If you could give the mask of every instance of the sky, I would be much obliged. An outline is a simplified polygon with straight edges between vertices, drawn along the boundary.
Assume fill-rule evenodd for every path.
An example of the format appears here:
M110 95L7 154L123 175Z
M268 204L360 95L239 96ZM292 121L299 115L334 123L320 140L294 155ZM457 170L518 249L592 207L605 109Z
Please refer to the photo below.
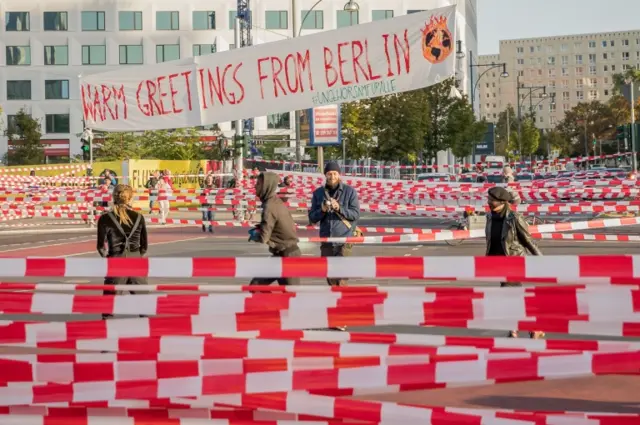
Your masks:
M499 41L503 40L587 33L624 31L629 30L640 30L640 0L477 0L478 18L478 44L479 54L499 54Z

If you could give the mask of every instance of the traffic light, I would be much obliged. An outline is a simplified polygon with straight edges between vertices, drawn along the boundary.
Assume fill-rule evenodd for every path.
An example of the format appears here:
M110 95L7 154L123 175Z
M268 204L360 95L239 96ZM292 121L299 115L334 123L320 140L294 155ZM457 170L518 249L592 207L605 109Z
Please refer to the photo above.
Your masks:
M617 140L621 140L628 139L629 137L629 126L630 125L626 124L625 125L617 126L616 129L616 138Z
M83 160L86 161L90 161L90 145L89 141L85 140L82 140L82 150Z

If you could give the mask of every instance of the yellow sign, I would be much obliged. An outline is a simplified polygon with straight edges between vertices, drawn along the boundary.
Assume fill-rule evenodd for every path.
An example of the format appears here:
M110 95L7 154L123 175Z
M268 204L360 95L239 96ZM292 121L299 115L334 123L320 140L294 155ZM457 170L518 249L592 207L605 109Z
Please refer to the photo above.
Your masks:
M129 181L133 188L144 188L151 175L156 171L163 172L161 171L170 170L174 188L186 188L191 189L196 188L200 188L200 181L206 173L206 165L207 161L191 160L128 160L128 169Z

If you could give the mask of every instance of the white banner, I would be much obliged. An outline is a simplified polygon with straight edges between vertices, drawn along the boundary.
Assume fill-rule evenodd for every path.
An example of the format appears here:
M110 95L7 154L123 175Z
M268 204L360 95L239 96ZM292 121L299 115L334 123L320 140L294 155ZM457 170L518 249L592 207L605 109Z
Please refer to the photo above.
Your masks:
M86 126L103 131L124 131L165 129L205 125L358 100L423 88L453 76L455 71L455 5L442 8L282 41L243 48L163 64L126 67L113 71L80 77L81 98Z
M320 146L339 145L342 143L341 124L341 113L339 105L327 105L325 106L319 106L309 110L308 114L309 118L309 146Z

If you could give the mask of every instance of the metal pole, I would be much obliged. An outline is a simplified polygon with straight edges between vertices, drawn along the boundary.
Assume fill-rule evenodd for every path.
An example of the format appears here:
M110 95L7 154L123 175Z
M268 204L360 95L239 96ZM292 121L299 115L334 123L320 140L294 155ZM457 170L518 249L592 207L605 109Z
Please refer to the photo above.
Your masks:
M585 117L584 124L584 139L585 151L585 155L588 159L589 155L588 145L587 126L587 120ZM585 166L586 168L586 164L585 162Z
M470 92L471 96L471 102L472 112L475 119L475 85L473 80L474 76L473 55L472 51L470 49L469 54L470 82L471 88ZM475 149L476 145L475 142L472 145L472 149L471 164L475 166L476 163L475 158Z
M507 141L507 145L505 150L507 150L509 149L510 139L510 125L511 127L510 118L510 109L509 107L506 111L506 118L507 136L506 134Z
M631 100L631 128L632 150L632 168L634 173L637 172L637 167L636 144L635 111L634 83L632 80L630 84Z
M522 122L521 111L521 102L519 94L521 89L519 81L520 75L518 75L517 78L517 104L518 126L518 143L519 155L519 159L521 159L521 148L522 130L521 126Z
M295 129L295 142L296 162L300 165L302 159L301 132L301 112L298 110L294 111ZM291 0L292 20L292 25L293 37L295 38L299 35L298 22L298 15L297 0Z
M242 120L237 120L235 123L235 138L234 148L237 149L236 164L236 184L242 182L243 176L243 151L241 142L243 126L242 128ZM236 48L239 48L241 44L241 20L237 15L235 19L234 37L234 41ZM239 210L242 208L238 208Z

